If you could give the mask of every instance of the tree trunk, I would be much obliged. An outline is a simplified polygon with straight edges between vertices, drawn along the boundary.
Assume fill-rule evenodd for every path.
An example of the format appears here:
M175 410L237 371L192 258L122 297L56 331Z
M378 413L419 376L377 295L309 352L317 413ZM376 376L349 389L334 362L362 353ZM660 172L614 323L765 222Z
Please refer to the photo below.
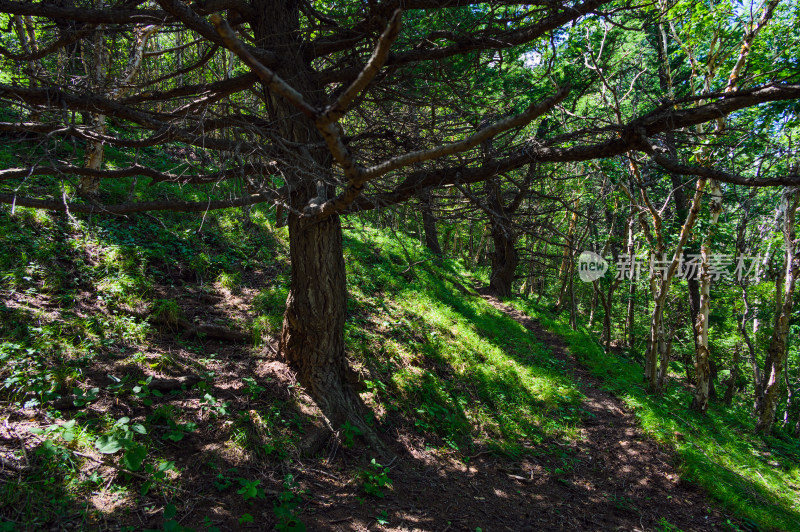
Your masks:
M425 245L434 255L441 256L442 252L439 242L435 216L433 214L430 192L428 190L420 196L420 202L422 214L423 226L425 237Z
M327 419L331 429L337 429L354 415L357 419L362 412L361 402L346 381L347 370L344 341L344 326L346 315L346 290L345 267L343 256L341 225L338 216L332 216L319 223L305 224L293 213L289 218L291 281L280 344L280 351L297 372L298 380L315 400Z
M695 392L691 407L698 412L705 413L708 407L711 378L710 353L708 343L708 338L710 310L710 289L711 283L710 256L711 240L717 227L722 205L722 193L719 183L715 180L711 180L710 226L701 250L702 260L700 286L700 305L695 324L696 348L695 373Z
M347 301L345 267L342 245L342 229L339 217L335 215L321 221L306 221L299 214L311 203L320 203L334 195L331 155L321 150L297 151L287 147L283 157L293 161L293 170L286 174L287 183L293 189L287 223L290 241L291 278L280 342L280 352L296 371L299 382L316 402L325 418L329 429L336 431L346 422L358 428L376 445L380 446L363 420L364 407L358 395L348 383L344 339L344 327ZM280 51L282 63L276 72L285 79L312 105L323 108L327 103L327 96L303 54L298 30L300 16L299 3L274 0L265 0L252 5L259 12L252 26L257 45ZM270 119L275 122L282 137L294 144L324 144L324 140L314 125L298 117L296 108L285 99L264 87L264 93Z
M559 279L561 279L561 283L557 300L554 311L558 314L563 307L567 293L569 278L572 271L573 243L578 214L577 208L578 204L578 199L574 199L574 207L568 228L567 239L562 252L562 261L559 270Z
M756 428L757 432L767 434L771 431L774 421L780 391L781 377L787 354L787 340L789 329L789 322L793 306L793 297L797 276L800 269L800 256L797 252L795 218L800 200L800 191L794 189L784 193L784 218L783 231L786 256L783 289L783 293L778 293L773 335L767 353L764 375L765 382L762 384L763 398Z
M664 317L664 307L672 279L678 267L679 261L683 248L694 225L700 208L700 203L707 181L701 177L696 184L695 194L684 224L669 267L662 277L651 280L653 291L654 307L651 316L650 330L645 357L645 366L644 377L650 392L660 392L660 383L665 380L659 377L659 368L664 366L659 362L670 355L663 321Z
M731 406L737 388L737 384L740 374L739 362L740 364L740 356L742 345L738 342L734 349L734 353L729 378L726 384L726 390L723 399L724 404L727 406Z
M510 297L512 293L512 288L516 270L519 260L518 253L515 247L515 235L507 228L499 224L493 222L491 231L494 248L491 258L491 271L489 287L491 292L499 297Z

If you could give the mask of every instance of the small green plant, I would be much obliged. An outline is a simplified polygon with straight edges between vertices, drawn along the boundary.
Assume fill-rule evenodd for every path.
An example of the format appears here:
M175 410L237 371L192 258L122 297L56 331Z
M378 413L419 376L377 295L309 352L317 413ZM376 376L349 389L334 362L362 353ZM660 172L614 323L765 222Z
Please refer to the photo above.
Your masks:
M80 431L80 427L75 425L75 419L68 420L60 425L56 424L51 425L42 429L38 428L29 429L32 434L40 434L48 438L61 438L65 443L69 443L73 441Z
M149 387L153 379L152 375L146 379L138 381L138 384L132 388L134 395L142 400L142 403L146 406L152 405L152 401L151 397L155 397L159 398L164 396L159 390L151 390Z
M203 400L201 403L201 410L213 415L224 416L229 413L230 405L230 401L221 401L212 396L210 393L204 393Z
M392 480L388 477L389 468L383 466L373 458L370 463L369 467L360 473L363 483L363 489L368 494L380 498L384 498L384 488L392 485Z
M147 450L145 446L134 441L135 434L146 435L147 431L143 425L138 423L130 424L130 417L122 417L114 423L109 432L97 438L95 442L96 449L102 454L114 454L121 450L125 450L122 459L122 464L131 471L138 471L141 467L147 455Z
M662 532L682 532L680 528L670 523L665 517L661 517L656 525L655 530Z
M389 522L388 512L386 510L382 510L376 517L376 522L381 525L387 525Z
M164 522L163 528L161 530L164 532L190 532L192 529L185 528L180 524L176 518L177 514L177 507L173 504L170 503L165 506L163 514ZM161 532L158 530L148 529L144 532Z
M256 400L267 389L262 386L260 386L254 378L250 377L244 377L242 380L245 385L245 392L249 395L251 400Z
M251 481L246 479L240 478L239 481L241 488L236 492L241 495L245 501L257 498L263 499L265 496L263 489L259 487L261 482L260 480L253 480Z
M343 441L343 445L349 448L353 446L355 442L355 438L363 434L362 433L361 429L356 426L351 424L349 421L345 421L341 429L341 436Z
M306 527L299 518L297 508L300 503L302 493L292 474L288 474L284 479L283 490L278 496L278 498L273 505L273 511L278 521L275 526L275 530L294 532L304 532Z
M149 463L144 465L144 472L147 474L148 478L143 484L140 493L145 496L154 486L165 481L167 477L167 472L175 469L175 463L171 461L160 461L155 465Z
M80 388L74 388L73 393L75 397L73 401L74 405L79 408L84 406L89 403L97 400L99 393L99 388L95 387L85 391Z
M224 491L233 486L234 482L231 478L227 477L224 473L219 472L212 483L215 488L220 492Z

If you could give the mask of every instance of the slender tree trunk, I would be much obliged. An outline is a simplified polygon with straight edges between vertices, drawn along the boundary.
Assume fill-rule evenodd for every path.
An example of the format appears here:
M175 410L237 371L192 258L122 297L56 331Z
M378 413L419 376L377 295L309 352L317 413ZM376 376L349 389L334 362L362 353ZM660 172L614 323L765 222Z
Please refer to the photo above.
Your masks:
M625 328L627 333L627 339L628 347L632 349L635 343L635 307L636 279L632 277L629 281L626 320ZM629 257L635 256L635 233L634 229L635 223L635 215L632 211L628 226L628 237L627 252Z
M572 269L573 243L578 214L577 210L578 202L577 198L574 202L574 208L568 228L567 237L567 241L563 249L561 265L559 269L559 279L561 279L561 284L557 301L555 307L555 312L558 313L563 307L567 293L568 284Z
M102 92L107 91L110 99L119 99L125 95L140 69L148 39L160 28L154 25L140 27L136 29L136 43L128 64L122 77L114 83L115 87L107 87L109 75L109 63L110 57L105 45L105 34L101 25L95 33L94 46L91 59L84 58L84 65L93 90ZM86 167L93 170L101 170L104 159L104 142L100 140L89 140L85 149ZM82 196L89 197L96 196L99 192L100 178L93 176L81 176L79 190ZM106 116L100 113L91 113L89 117L89 127L97 135L102 136L106 135ZM105 2L100 2L101 7Z
M742 285L744 305L744 312L742 318L739 323L739 331L748 349L749 361L753 372L754 390L754 412L757 413L761 411L763 398L762 379L760 367L756 356L755 347L750 337L748 330L748 319L750 308L747 286L744 280L742 280Z
M651 392L660 392L660 383L665 380L659 377L659 368L664 366L659 362L669 355L669 346L664 325L664 307L672 279L677 269L683 248L694 225L700 208L701 200L707 181L701 177L697 183L693 200L683 227L670 264L663 276L652 283L654 304L651 320L650 330L645 358L645 380Z
M767 434L771 431L774 421L780 391L781 377L787 354L787 340L789 329L789 323L793 306L793 297L797 276L800 271L800 254L797 249L796 229L795 224L796 213L800 199L800 192L796 189L784 192L784 220L783 229L786 258L782 293L778 292L773 334L768 348L764 372L763 399L758 416L756 430L761 433Z
M712 237L717 226L722 207L722 193L719 183L715 180L711 180L710 226L701 250L702 260L700 286L700 305L695 326L696 339L695 382L695 392L691 406L694 410L704 413L708 407L711 378L710 353L708 343L708 339L710 308L710 295L711 277L710 254Z

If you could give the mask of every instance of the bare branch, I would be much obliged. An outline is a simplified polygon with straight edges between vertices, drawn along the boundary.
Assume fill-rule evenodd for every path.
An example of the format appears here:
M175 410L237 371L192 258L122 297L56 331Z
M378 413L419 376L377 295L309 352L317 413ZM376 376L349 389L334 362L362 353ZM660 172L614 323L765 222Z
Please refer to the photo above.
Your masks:
M133 23L162 24L169 21L169 15L163 11L153 10L118 8L92 9L73 7L63 7L53 3L24 1L20 2L5 0L0 0L0 13L6 13L18 15L45 17L53 19L72 20L78 22L101 24L120 24Z
M727 183L751 187L800 186L800 175L796 174L791 174L784 176L768 178L750 178L743 176L729 173L709 167L685 165L661 155L654 151L649 152L651 159L670 172L683 175L692 175Z
M255 194L237 198L200 202L176 201L167 200L163 201L136 202L111 205L104 205L84 203L66 203L54 200L44 200L9 194L0 194L0 203L16 206L28 207L63 212L98 214L122 214L152 211L199 212L273 202L278 195L268 194Z
M363 174L364 181L387 173L395 169L421 162L468 150L491 138L507 130L527 124L551 109L565 98L570 90L570 86L566 85L558 90L555 95L544 100L530 105L524 112L495 123L480 130L476 133L462 140L427 150L421 150L402 155L366 169Z

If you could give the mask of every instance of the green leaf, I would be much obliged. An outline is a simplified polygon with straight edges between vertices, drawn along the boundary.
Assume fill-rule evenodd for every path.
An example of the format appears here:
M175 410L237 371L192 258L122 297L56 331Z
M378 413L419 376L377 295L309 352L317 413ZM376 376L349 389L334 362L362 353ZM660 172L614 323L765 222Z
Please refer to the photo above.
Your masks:
M117 435L105 435L98 437L95 443L96 449L102 454L114 454L123 448L123 442Z
M165 520L174 518L175 517L177 513L177 509L175 505L170 503L165 506L165 507L163 516Z
M147 450L142 444L134 444L126 450L122 460L124 466L131 471L138 471L141 467L143 462L147 455Z

